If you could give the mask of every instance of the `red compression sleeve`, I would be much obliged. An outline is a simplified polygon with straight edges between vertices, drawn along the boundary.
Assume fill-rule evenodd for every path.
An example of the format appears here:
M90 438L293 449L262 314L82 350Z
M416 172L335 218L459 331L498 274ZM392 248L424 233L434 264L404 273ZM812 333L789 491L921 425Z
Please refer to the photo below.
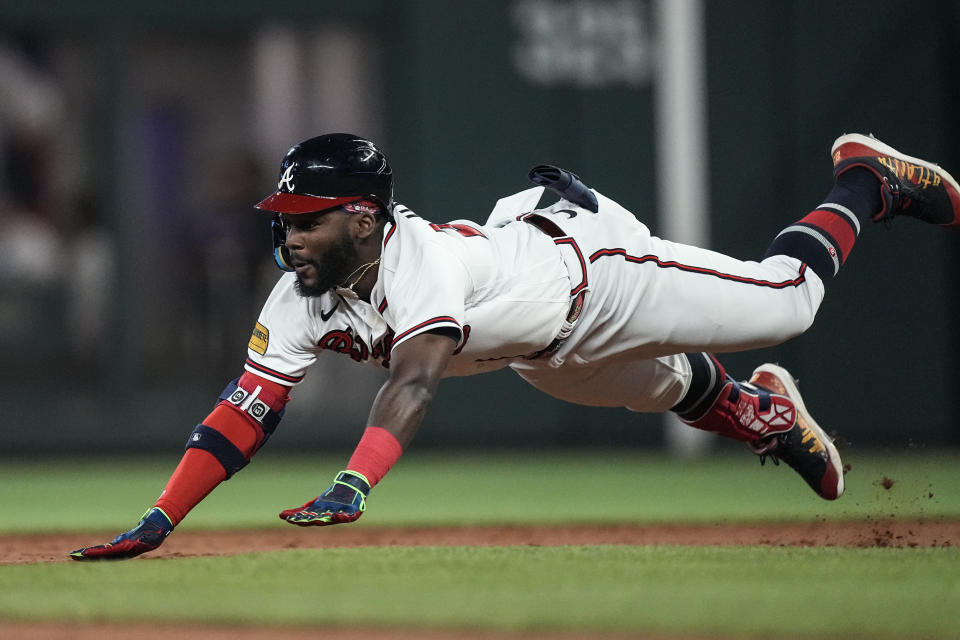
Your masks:
M168 517L174 526L178 525L190 510L226 478L226 473L220 462L208 451L191 448L186 451L180 462L154 506L160 508Z
M289 396L290 388L245 371L238 381L238 386L247 389L255 389L258 385L266 392L272 396L268 403L273 411L280 411L289 400Z
M226 472L215 456L205 450L192 448L187 450L155 505L164 511L176 527L186 514L226 478ZM252 421L234 409L223 405L218 405L202 423L215 429L223 435L249 459L262 444L264 434ZM254 389L259 386L273 395L274 410L278 410L287 402L289 389L245 372L238 382L242 388Z
M371 487L377 484L386 474L403 453L402 447L397 439L388 431L382 428L374 426L368 426L347 465L347 470L355 471L363 475L369 482Z
M155 505L164 511L176 526L194 506L195 506L226 478L226 471L216 457L206 450L192 448L187 450ZM249 421L236 411L222 405L214 408L203 423L221 433L249 459L255 451L262 437L262 433L251 425Z

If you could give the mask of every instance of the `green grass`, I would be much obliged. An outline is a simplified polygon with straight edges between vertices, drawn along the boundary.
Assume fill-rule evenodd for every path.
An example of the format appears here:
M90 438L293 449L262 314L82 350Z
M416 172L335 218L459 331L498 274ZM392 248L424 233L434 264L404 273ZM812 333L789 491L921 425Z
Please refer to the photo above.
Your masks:
M744 637L953 638L960 632L960 575L954 570L960 560L960 550L864 550L760 548L599 547L397 548L286 551L221 558L201 558L104 564L7 566L0 574L0 618L36 618L81 621L166 621L174 610L177 620L230 625L270 624L509 630L638 632Z
M719 455L696 461L680 461L659 455L603 454L576 454L495 455L435 454L407 455L369 497L367 514L356 526L389 526L415 524L558 523L582 520L586 511L594 522L701 522L759 520L808 520L817 518L960 517L960 454L916 454L896 456L845 455L852 468L847 477L847 494L834 504L817 498L788 467L760 466L750 454ZM106 531L129 528L157 497L178 460L5 460L0 467L0 532L68 531ZM264 454L207 498L181 526L186 529L283 527L275 515L280 509L298 505L325 489L347 456L286 457ZM881 486L885 476L895 481L890 490Z
M232 625L318 625L490 630L643 633L730 637L960 638L960 548L906 549L588 546L584 547L383 548L281 551L220 558L143 559L109 564L66 563L0 566L0 619L135 622L180 620ZM960 517L960 455L955 453L873 456L848 453L848 493L834 504L818 499L787 467L760 467L750 455L719 455L692 462L651 455L609 454L407 455L370 497L367 515L352 527L434 524L604 522L718 522L868 518ZM0 532L102 531L112 534L130 527L160 491L177 460L7 460L0 465ZM314 458L265 455L216 491L192 513L181 529L284 527L275 514L318 493L342 465L342 454Z

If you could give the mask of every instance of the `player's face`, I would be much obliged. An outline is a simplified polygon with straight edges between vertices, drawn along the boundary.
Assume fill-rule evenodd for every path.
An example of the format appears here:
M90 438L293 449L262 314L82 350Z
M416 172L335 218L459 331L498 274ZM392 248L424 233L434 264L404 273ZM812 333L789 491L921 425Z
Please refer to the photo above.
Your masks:
M358 266L358 251L349 224L351 215L341 210L326 212L282 216L287 230L286 246L290 253L292 265L295 269L297 292L304 297L316 297L343 283Z

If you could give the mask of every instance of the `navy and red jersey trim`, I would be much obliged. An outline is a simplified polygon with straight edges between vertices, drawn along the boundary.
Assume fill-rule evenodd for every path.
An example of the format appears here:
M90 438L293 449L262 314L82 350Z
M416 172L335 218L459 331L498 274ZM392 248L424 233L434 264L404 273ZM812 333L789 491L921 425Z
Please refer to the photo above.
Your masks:
M619 256L628 262L641 264L646 263L651 263L660 268L671 268L693 273L697 273L730 281L739 282L752 285L779 289L798 286L805 281L806 263L801 263L797 277L777 282L752 278L730 274L707 268L684 264L674 261L663 261L656 255L634 256L629 254L622 248L614 249L600 249L589 257L591 264L604 257Z
M459 354L463 349L467 343L469 339L471 331L471 325L465 324L462 328L462 339L459 346L455 350L452 355L455 356Z
M397 228L397 224L394 222L384 238L382 247L385 248L392 236L395 232Z
M581 282L570 291L570 296L576 296L587 287L588 283L587 278L587 270L585 261L582 253L576 241L570 237L555 238L554 243L558 246L562 244L571 246L576 254L581 266L581 272L583 275Z
M441 232L445 230L452 230L464 237L481 237L486 239L488 237L478 229L472 226L464 224L438 224L430 223L429 225L434 231Z
M304 375L298 376L291 376L272 369L254 361L247 357L245 364L248 367L262 374L293 384L299 383L303 379Z
M454 324L457 328L462 330L458 321L451 316L439 316L422 322L395 336L392 344L395 345L409 335L426 327L437 324Z
M388 306L388 302L386 298L385 297L378 307L378 312L382 315Z
M518 215L516 220L527 222L552 238L554 242L558 246L562 244L571 246L577 256L580 265L582 276L581 282L572 288L570 292L571 297L576 296L588 286L588 281L586 265L583 254L576 241L554 222L548 218L533 212Z

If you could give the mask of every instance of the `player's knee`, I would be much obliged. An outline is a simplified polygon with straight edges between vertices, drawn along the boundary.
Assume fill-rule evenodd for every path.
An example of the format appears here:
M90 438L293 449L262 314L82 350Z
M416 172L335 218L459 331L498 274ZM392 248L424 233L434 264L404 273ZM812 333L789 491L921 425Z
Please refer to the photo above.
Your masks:
M813 325L817 311L817 307L803 306L798 309L794 315L793 323L794 337L798 336L804 333Z
M824 298L825 288L822 280L812 269L806 268L794 258L782 255L777 255L765 258L762 264L780 277L795 276L799 272L801 277L797 281L795 286L773 292L758 317L770 320L771 336L779 337L771 343L776 344L798 336L807 331L813 323L818 310Z
M808 330L812 323L812 319L805 315L797 314L786 321L783 327L783 332L785 336L784 341L798 337Z
M782 343L797 337L806 332L813 324L816 313L816 309L801 308L790 310L786 309L780 320L774 333L771 335L770 346Z

